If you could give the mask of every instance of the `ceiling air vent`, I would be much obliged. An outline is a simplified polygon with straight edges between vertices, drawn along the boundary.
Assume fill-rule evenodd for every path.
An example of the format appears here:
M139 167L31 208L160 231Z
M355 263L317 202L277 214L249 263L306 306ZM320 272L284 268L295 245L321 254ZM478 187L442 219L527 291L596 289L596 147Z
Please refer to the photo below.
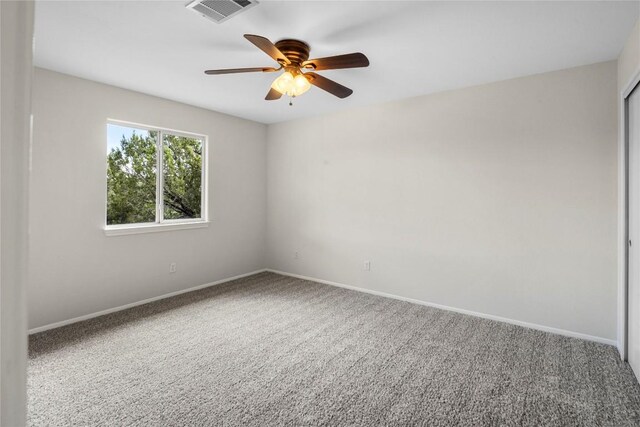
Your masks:
M258 1L254 0L195 0L186 5L186 7L215 22L221 23L234 16L258 4Z

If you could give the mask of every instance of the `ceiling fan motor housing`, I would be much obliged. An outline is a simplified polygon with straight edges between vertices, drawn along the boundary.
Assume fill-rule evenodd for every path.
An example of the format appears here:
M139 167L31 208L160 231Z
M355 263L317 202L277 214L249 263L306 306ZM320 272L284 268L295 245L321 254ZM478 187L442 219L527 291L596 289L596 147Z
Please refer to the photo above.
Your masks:
M275 43L275 46L291 61L292 65L299 68L304 61L308 60L310 52L310 48L308 44L302 41L294 39L284 39Z

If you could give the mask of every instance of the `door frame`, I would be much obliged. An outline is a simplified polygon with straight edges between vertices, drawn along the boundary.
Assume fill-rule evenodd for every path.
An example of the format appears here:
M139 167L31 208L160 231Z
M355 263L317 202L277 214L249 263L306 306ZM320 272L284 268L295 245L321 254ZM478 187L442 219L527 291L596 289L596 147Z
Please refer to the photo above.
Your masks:
M638 68L629 81L623 88L619 94L619 113L618 171L618 292L617 341L619 354L624 361L628 360L628 315L629 269L628 260L629 252L628 248L629 234L628 228L629 218L629 196L628 192L629 172L629 165L628 98L633 91L640 83L640 68Z
M0 264L0 426L21 426L26 424L27 393L27 314L26 291L27 275L29 154L31 145L31 102L33 43L34 1L0 1L0 13L2 45L1 54L1 104L0 159L2 167L0 175L0 231L1 235Z

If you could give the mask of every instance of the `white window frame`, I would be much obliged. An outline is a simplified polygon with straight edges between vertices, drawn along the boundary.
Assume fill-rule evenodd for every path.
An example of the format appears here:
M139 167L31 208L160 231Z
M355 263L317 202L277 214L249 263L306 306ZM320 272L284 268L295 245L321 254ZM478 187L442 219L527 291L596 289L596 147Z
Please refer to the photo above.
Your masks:
M113 236L188 229L208 227L209 222L208 211L208 136L206 135L125 121L112 119L108 119L106 126L111 125L123 126L157 133L156 160L156 222L110 225L106 224L107 200L105 196L105 222L104 231L106 236ZM201 217L192 219L164 219L164 198L162 189L164 184L163 161L163 147L165 134L202 140Z

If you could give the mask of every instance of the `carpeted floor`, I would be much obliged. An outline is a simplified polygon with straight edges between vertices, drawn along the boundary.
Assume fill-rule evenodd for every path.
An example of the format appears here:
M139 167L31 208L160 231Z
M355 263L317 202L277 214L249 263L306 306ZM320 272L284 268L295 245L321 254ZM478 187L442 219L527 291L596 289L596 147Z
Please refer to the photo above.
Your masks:
M45 426L97 425L193 426L267 426L278 425L305 426L394 426L417 425L442 426L561 426L640 425L640 388L627 364L621 362L614 347L569 338L269 273L262 274L31 336L28 383L30 425Z

